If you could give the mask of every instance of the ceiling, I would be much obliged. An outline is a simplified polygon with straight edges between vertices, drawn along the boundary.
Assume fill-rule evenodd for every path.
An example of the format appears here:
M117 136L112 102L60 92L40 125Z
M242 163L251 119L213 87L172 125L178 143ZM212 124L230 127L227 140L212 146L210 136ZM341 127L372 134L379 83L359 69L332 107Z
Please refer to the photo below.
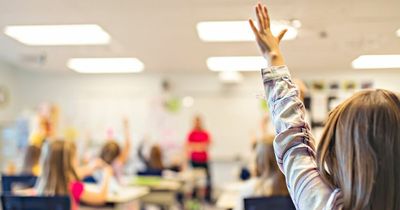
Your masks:
M198 38L195 27L197 22L207 20L245 20L253 15L253 6L258 0L34 0L0 0L0 29L7 25L34 24L99 24L112 36L112 44L105 46L55 47L28 47L0 33L0 58L24 69L46 72L69 72L65 65L69 57L136 57L143 61L146 67L144 73L183 73L208 72L205 61L208 56L258 55L258 51L254 43L204 43ZM348 0L344 1L320 0L271 0L266 2L269 6L272 19L299 19L302 23L298 38L292 41L285 41L282 45L288 63L294 71L322 71L327 70L348 71L352 60L361 54L400 54L400 38L395 36L395 32L400 26L400 0ZM38 62L40 55L43 62Z

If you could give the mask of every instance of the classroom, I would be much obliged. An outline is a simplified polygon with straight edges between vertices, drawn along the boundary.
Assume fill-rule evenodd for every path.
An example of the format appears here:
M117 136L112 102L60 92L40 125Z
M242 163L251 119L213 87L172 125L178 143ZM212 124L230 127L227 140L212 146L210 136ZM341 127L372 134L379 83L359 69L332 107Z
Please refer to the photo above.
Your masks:
M400 157L400 0L354 0L342 1L314 0L145 0L55 0L0 0L0 209L7 210L298 210L400 210L400 169L396 162Z

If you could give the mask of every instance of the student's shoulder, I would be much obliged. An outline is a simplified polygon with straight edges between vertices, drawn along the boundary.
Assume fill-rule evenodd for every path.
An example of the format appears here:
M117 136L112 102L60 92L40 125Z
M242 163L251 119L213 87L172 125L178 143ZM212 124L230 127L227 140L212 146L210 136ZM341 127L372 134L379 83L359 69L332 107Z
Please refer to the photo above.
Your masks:
M340 189L335 189L331 194L327 202L327 204L325 208L325 210L342 210L343 208L343 197L342 193Z

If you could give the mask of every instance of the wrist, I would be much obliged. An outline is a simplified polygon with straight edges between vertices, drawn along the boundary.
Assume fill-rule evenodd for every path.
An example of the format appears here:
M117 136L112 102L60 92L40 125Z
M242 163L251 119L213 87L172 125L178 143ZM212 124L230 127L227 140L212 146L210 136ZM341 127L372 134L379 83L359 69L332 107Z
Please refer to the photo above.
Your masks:
M269 53L270 61L271 66L280 66L285 65L285 63L282 53L278 50L276 51L272 51Z

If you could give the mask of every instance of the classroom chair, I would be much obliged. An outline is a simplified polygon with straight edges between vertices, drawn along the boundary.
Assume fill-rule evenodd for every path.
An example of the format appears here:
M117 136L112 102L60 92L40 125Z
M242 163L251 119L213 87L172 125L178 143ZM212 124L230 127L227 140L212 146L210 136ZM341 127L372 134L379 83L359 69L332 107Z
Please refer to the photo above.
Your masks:
M245 210L266 210L264 209L273 210L296 210L296 209L292 201L290 196L272 196L270 197L258 197L248 198L244 199L244 204Z
M97 184L97 180L92 176L88 176L84 177L82 181L85 183L88 183Z
M67 196L54 196L50 197L32 196L19 196L7 194L3 194L1 197L2 207L3 210L57 210L70 210L71 206L70 198Z
M13 187L14 185L18 185L24 188L30 188L34 186L36 182L37 178L36 176L28 175L14 175L10 176L6 175L2 175L1 180L2 192L12 192Z
M251 174L248 168L246 167L242 167L240 171L240 180L245 181L250 179L251 178Z
M150 176L161 177L162 175L163 170L162 172L162 170L150 169L146 169L148 170L137 171L137 175L140 176Z

